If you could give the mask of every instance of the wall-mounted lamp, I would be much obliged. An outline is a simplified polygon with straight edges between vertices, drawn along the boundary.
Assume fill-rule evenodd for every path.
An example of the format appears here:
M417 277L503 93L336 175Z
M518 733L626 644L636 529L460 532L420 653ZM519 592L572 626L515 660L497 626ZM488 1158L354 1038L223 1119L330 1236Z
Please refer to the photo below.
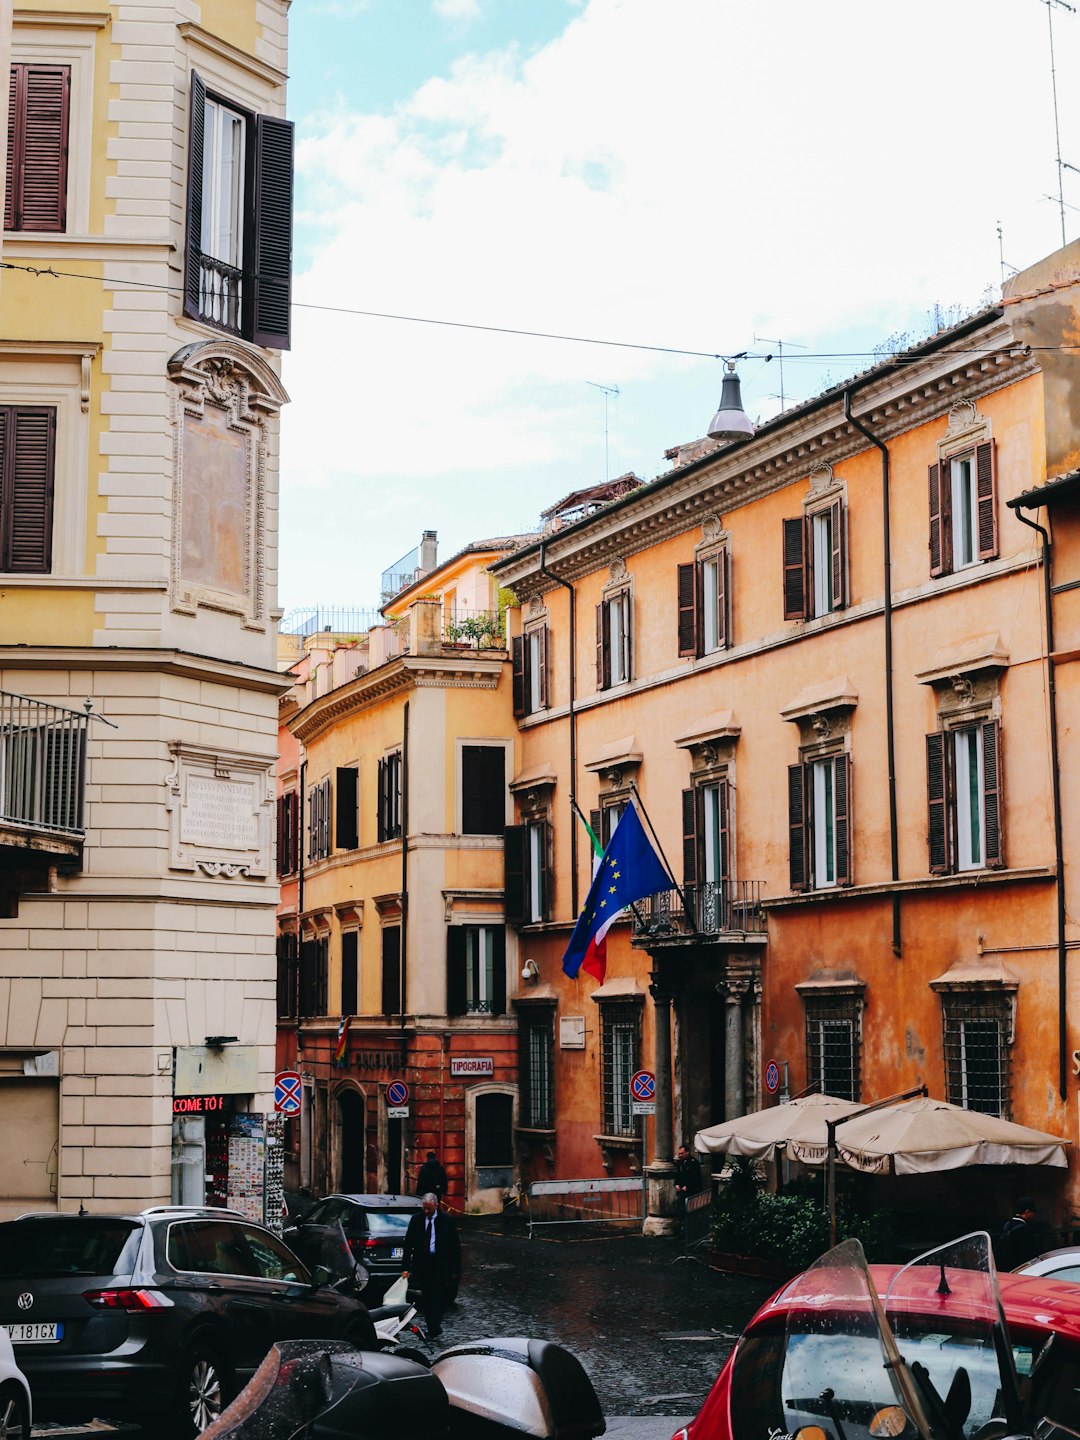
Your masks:
M231 1035L214 1035L206 1037L205 1042L206 1047L210 1049L220 1049L229 1044L238 1043L238 1037Z
M755 428L744 410L741 399L741 387L734 360L726 361L726 372L723 379L722 390L719 406L709 426L708 433L709 438L728 441L746 439L755 434Z
M522 968L521 975L523 980L534 981L539 977L539 969L537 963L532 958L527 958L524 963Z

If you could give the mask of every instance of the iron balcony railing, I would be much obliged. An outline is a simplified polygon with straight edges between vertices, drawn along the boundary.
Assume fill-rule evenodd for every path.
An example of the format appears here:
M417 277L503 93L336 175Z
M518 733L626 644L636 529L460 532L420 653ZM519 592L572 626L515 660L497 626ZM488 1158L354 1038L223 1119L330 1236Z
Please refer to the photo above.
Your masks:
M0 822L77 836L83 835L88 714L0 690Z
M201 262L200 297L200 317L239 335L241 326L242 288L243 272L228 263L203 254Z
M657 938L684 935L765 934L767 926L765 914L761 906L763 882L722 880L683 887L682 893L674 889L659 892L638 903L634 927L635 935Z

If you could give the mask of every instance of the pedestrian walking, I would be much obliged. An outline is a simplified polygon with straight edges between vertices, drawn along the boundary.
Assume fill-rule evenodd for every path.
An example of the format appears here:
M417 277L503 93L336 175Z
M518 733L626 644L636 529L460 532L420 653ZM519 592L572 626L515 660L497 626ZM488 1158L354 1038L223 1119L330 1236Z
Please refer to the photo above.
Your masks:
M422 1196L422 1212L414 1215L409 1223L404 1245L404 1276L412 1279L419 1288L427 1333L432 1338L441 1333L444 1304L456 1293L461 1271L461 1249L456 1226L451 1216L440 1211L436 1194L429 1192Z
M696 1155L691 1153L685 1144L680 1144L675 1162L675 1190L679 1212L684 1213L687 1199L701 1190L702 1183L700 1165Z
M448 1186L448 1180L446 1172L434 1151L429 1150L417 1176L415 1192L418 1197L429 1193L435 1194L440 1205Z
M1017 1201L1015 1213L1004 1225L995 1244L995 1258L998 1268L1004 1271L1013 1270L1039 1253L1042 1246L1042 1232L1036 1224L1036 1210L1034 1200L1029 1196L1023 1196Z

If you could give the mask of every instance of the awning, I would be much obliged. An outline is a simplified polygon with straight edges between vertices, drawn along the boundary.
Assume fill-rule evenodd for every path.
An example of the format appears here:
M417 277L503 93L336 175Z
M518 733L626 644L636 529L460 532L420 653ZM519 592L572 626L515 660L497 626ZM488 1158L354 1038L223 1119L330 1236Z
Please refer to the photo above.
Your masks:
M860 1108L858 1103L827 1095L812 1094L701 1130L695 1136L695 1149L702 1152L744 1156L764 1160L774 1160L777 1149L789 1148L789 1153L794 1153L794 1148L799 1142L820 1147L823 1156L827 1142L826 1121L838 1118Z

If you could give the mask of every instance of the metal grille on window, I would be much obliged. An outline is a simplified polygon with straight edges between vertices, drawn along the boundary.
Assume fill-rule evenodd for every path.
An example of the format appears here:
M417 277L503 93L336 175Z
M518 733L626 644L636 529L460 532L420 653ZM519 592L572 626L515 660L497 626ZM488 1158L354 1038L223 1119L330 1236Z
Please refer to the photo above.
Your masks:
M605 1133L615 1136L636 1136L640 1134L640 1120L631 1113L630 1081L637 1067L639 1046L639 1012L636 1006L604 1005L603 1010L603 1100Z
M854 1101L860 1099L860 1031L858 1001L846 995L828 999L818 999L807 1003L806 1022L807 1073L811 1083L816 1083L822 1093Z
M1007 996L950 996L943 997L943 1034L947 1097L950 1102L978 1112L1010 1119L1011 1104L1010 1083L1011 1002Z
M527 1067L525 1092L528 1109L527 1122L531 1127L548 1128L553 1125L553 1092L552 1081L553 1059L553 1027L551 1022L531 1024L527 1029Z

